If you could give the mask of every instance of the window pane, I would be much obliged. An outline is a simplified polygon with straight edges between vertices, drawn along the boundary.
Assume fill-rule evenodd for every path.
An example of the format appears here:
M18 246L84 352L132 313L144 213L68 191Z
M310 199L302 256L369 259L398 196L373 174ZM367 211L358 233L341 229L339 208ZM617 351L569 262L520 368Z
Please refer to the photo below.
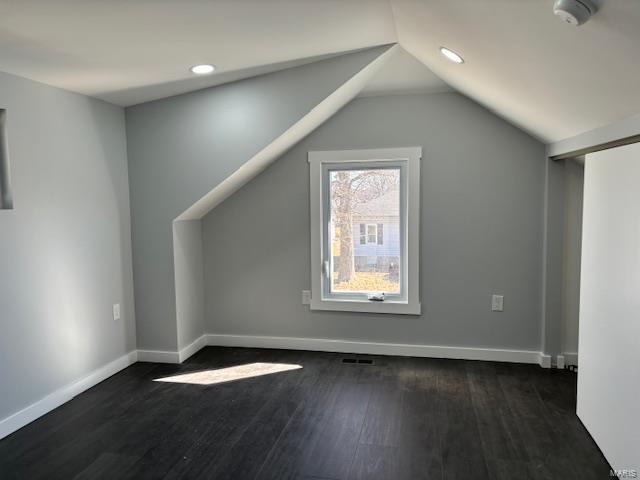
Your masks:
M390 294L400 294L400 267L401 263L400 238L400 168L386 168L385 169L333 170L329 171L330 189L330 218L329 233L332 264L330 282L331 292L384 292Z
M369 243L373 243L377 241L376 225L368 225L367 228L367 242Z

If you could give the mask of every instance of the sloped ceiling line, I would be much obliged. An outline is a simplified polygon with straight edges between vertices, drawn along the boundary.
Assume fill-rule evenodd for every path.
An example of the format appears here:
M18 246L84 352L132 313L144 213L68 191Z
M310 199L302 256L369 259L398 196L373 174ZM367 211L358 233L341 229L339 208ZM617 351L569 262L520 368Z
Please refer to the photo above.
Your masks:
M398 45L392 45L375 59L350 78L289 128L242 165L234 172L175 219L176 221L200 219L210 211L261 172L286 151L293 146L318 127L359 94L370 80L399 48Z
M18 0L2 2L0 21L0 65L7 72L125 106L174 95L304 63L311 59L397 42L446 83L546 143L554 143L640 114L640 95L636 94L640 76L640 62L635 61L640 43L640 3L636 0L596 0L600 8L590 21L577 28L566 25L553 15L553 0L384 0L203 2L199 0L183 0L179 2L121 2L116 9L110 3L97 0L58 0L49 2ZM195 63L215 63L219 68L214 76L193 77L188 68ZM439 55L439 46L447 46L461 53L467 62L456 66ZM389 75L391 85L400 86L400 73Z
M640 4L633 0L600 1L600 9L589 22L577 28L566 25L552 14L553 0L488 0L480 2L476 0L390 0L399 44L451 86L545 143L553 143L640 114L640 97L637 93L637 86L640 81L640 63L634 62L640 42ZM465 59L465 65L457 65L447 61L439 52L439 46L446 46L459 52Z

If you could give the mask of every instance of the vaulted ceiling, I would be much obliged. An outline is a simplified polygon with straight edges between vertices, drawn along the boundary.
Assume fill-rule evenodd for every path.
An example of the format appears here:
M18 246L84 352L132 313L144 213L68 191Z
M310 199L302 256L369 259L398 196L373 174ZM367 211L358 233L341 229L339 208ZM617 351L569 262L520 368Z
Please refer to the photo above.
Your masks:
M553 0L391 0L400 44L452 86L542 139L554 141L587 131L640 112L640 62L636 61L640 45L640 3L636 0L605 0L600 2L601 10L587 23L577 28L565 24L552 14ZM438 53L438 45L445 45L461 53L467 61L462 67L447 61Z
M552 14L553 0L170 0L107 1L102 0L0 0L0 70L126 106L273 71L362 48L398 42L403 46L363 91L363 95L456 89L545 141L556 141L640 113L640 63L635 60L640 46L640 4L637 0L599 0L601 10L586 24L576 29L564 24ZM213 63L219 68L213 76L194 77L187 69L197 63ZM465 59L463 66L450 63L437 51L443 44L459 52Z
M121 105L129 105L287 67L301 59L396 42L395 26L389 3L384 0L69 0L0 0L0 69L49 84L100 98ZM211 63L219 67L215 75L195 78L189 71L190 65Z

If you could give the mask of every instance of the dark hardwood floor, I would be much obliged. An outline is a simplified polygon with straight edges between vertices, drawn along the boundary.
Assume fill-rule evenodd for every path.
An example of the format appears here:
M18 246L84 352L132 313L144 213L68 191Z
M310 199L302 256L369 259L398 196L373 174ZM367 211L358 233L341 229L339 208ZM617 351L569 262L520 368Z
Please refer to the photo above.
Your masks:
M206 347L182 365L136 363L0 442L0 479L41 479L199 478L208 479L544 479L610 479L607 463L575 414L576 375L567 371L549 371L530 365L398 357L366 356L375 360L373 365L340 363L347 355L313 352ZM256 362L296 364L303 368L211 385L159 382L155 379L192 372L249 364Z

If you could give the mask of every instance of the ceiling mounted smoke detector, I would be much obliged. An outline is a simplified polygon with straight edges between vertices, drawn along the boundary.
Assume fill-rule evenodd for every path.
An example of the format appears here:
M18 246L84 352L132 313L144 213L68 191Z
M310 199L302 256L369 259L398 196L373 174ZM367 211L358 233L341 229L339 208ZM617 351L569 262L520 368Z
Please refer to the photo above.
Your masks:
M597 7L592 0L556 0L554 6L554 14L560 17L564 22L574 26L578 26L587 22L592 15L596 13Z

